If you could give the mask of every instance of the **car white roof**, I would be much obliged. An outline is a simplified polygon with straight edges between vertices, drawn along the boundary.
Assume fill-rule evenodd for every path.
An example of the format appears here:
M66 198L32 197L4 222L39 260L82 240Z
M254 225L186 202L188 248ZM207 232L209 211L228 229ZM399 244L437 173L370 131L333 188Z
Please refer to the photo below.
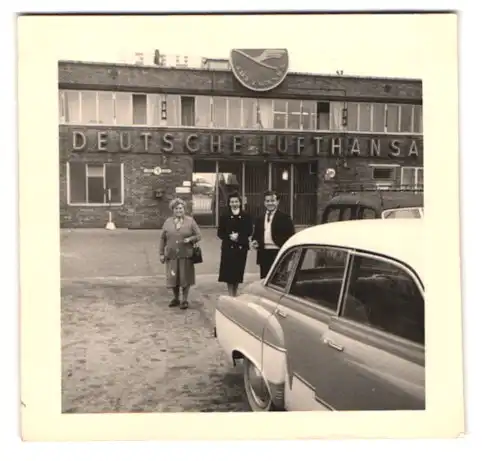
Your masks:
M334 222L310 227L298 232L287 241L284 248L290 248L294 246L310 244L317 245L332 245L378 253L403 262L416 271L423 282L424 278L424 219L394 219L388 220L378 219L360 220Z

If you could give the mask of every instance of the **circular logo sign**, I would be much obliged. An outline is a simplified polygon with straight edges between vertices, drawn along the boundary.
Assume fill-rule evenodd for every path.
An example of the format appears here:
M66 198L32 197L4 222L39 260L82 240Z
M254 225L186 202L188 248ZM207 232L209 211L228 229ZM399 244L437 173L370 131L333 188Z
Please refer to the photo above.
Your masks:
M230 56L230 61L232 70L235 76L240 83L247 88L253 91L268 91L273 89L282 83L288 72L289 58L287 49L232 49Z
M162 171L161 167L158 166L153 169L153 171L154 175L158 176L159 175L163 172Z

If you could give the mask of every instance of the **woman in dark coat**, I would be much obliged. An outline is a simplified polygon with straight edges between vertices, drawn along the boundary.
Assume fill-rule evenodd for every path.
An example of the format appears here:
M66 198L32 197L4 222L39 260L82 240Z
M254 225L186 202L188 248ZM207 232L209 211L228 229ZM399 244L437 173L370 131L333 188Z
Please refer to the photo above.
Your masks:
M217 235L222 240L221 251L221 257L218 281L227 283L229 295L236 296L239 283L243 283L250 238L252 233L252 217L241 209L241 199L238 193L231 193L228 198L228 207L226 212L221 215Z

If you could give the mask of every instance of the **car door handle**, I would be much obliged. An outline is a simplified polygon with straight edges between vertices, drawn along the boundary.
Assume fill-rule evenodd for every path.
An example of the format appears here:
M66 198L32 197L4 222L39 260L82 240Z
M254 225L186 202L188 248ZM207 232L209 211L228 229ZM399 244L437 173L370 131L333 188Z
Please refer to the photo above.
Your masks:
M276 312L280 317L285 318L287 317L287 315L283 310L277 309Z
M334 349L341 352L344 350L344 347L339 345L328 339L325 339L323 340L324 344L325 344Z

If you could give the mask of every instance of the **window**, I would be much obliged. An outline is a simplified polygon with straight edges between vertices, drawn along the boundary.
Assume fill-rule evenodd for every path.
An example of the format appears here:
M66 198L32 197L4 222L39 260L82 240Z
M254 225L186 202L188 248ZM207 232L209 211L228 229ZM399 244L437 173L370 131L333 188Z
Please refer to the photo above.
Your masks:
M64 99L65 121L67 123L80 123L81 119L80 108L80 92L76 91L64 91Z
M305 300L316 304L321 307L336 311L342 287L345 272L345 268L348 255L346 251L334 248L325 247L323 248L309 248L304 250L302 257L302 261L299 266L290 289L290 294Z
M135 125L147 125L147 96L144 94L132 94L132 105L133 109L132 118L132 123Z
M115 124L114 109L114 103L113 92L97 92L98 104L98 113L97 122L100 124L111 125Z
M219 128L227 128L227 98L223 97L213 97L213 115L214 113L213 121L214 127Z
M257 123L261 129L268 129L273 128L273 100L269 99L258 99L257 104L257 108L258 116Z
M242 107L242 98L228 98L228 119L229 127L235 129L242 128L242 113L241 115Z
M181 96L181 125L191 127L195 125L195 98L191 96Z
M274 100L274 108L273 127L276 129L285 129L287 125L287 101L283 100Z
M376 212L373 208L365 207L361 207L361 209L359 213L361 219L374 219L378 216L376 216Z
M346 127L348 131L357 131L358 129L358 104L354 103L348 103L347 106L347 127Z
M423 180L423 167L403 167L401 173L401 185L408 189L423 188L424 183Z
M280 289L284 291L286 288L295 265L298 253L298 250L293 250L284 255L283 255L268 283L269 285Z
M340 208L338 208L330 207L326 215L326 221L324 222L336 222L340 220Z
M373 129L371 128L372 108L372 104L365 103L361 103L357 106L359 106L359 116L358 131L369 132Z
M255 128L257 121L257 99L243 98L242 103L243 108L242 112L243 116L243 128Z
M372 172L373 178L374 180L391 181L395 181L396 179L396 166L372 166Z
M98 122L97 115L97 93L94 91L80 91L81 103L81 123L88 124L94 124Z
M316 129L321 130L330 130L330 102L316 102Z
M386 107L386 131L392 133L399 132L399 105L389 104Z
M373 112L373 124L372 128L373 132L385 132L385 105L383 104L378 103L374 103L372 108Z
M413 132L418 133L422 133L423 131L423 119L422 106L418 105L416 105L415 107L414 105L413 118Z
M342 124L342 115L344 107L344 103L340 102L330 102L330 129L338 131L342 130L345 128Z
M301 127L304 130L312 130L317 129L317 101L302 101ZM327 125L329 130L329 108L328 111L328 120Z
M407 271L392 263L367 256L358 255L354 257L351 273L349 278L346 297L342 313L342 317L377 329L420 344L424 344L424 299L419 288L412 277Z
M166 106L167 126L180 126L180 100L179 96L175 95L166 95Z
M196 96L195 124L197 127L201 127L206 128L211 127L212 123L211 97L207 96Z
M147 116L148 125L153 126L161 126L161 95L157 94L147 94L147 106L148 118Z
M405 133L414 131L413 130L412 125L412 120L413 106L404 104L405 105L401 105L401 109L400 114L401 112L400 123L400 131Z
M399 208L401 209L385 210L382 214L382 219L417 219L422 217L419 208Z
M78 162L68 163L68 203L72 205L92 204L96 205L109 204L109 189L110 191L110 201L112 204L119 205L123 203L123 166L120 164L106 163L108 164L89 164Z
M115 119L117 125L132 125L132 93L115 92Z

